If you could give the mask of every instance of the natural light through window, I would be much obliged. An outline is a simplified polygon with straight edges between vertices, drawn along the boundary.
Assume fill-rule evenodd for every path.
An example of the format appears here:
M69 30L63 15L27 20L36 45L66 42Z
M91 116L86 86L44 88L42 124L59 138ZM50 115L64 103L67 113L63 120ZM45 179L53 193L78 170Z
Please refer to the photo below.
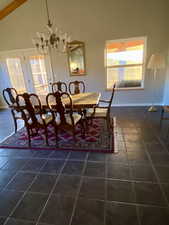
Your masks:
M145 52L145 43L146 39L145 38L141 38L135 39L131 38L133 39L118 40L114 41L107 41L106 44L106 60L107 82L107 89L111 89L114 83L116 82L118 88L138 88L143 86L143 71Z
M31 67L33 80L34 84L35 92L39 94L40 95L44 95L48 93L48 87L47 76L44 57L43 55L38 55L36 56L30 56L29 60Z
M16 88L18 93L22 93L26 91L25 83L23 73L21 62L20 58L19 57L16 57L12 58L7 58L6 61L8 71L10 78L11 86L15 88L15 90Z

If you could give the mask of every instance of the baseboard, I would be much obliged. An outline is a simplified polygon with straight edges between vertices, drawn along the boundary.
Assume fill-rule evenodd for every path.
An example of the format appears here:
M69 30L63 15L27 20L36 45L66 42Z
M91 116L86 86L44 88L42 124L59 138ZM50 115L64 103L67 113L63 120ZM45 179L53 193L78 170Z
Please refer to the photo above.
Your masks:
M133 104L135 103L130 103L128 104L112 104L113 107L145 107L148 106L146 107L153 105L150 103L141 103ZM161 106L164 104L162 103L155 103L156 106Z
M140 103L136 104L132 103L133 104L112 104L113 107L140 107L138 106L142 107L140 106L144 107L153 105L150 103ZM157 103L154 105L158 106L162 106L166 104L162 103ZM0 109L8 109L8 106L0 106Z
M7 109L9 107L7 106L0 106L0 109Z

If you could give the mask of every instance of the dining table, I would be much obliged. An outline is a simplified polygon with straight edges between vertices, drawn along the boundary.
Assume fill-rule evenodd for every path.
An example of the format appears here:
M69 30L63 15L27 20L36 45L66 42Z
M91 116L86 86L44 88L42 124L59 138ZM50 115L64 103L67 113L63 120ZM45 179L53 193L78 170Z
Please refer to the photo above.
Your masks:
M84 92L86 93L82 93L71 95L69 96L71 96L73 108L81 110L81 109L92 108L98 105L100 99L101 93L97 92ZM39 100L40 98L41 104L44 108L45 107L47 106L46 99L46 95L39 95ZM69 107L70 102L68 98L63 98L62 100L63 104L67 107ZM50 102L50 105L52 105L52 102Z
M72 100L73 111L74 110L80 112L84 117L85 119L87 113L86 109L96 107L94 106L98 106L101 95L101 93L97 92L84 92L86 93L82 93L71 95L70 96ZM44 110L48 110L48 108L46 100L46 95L38 95L39 98L41 102L41 105ZM66 106L64 107L69 108L70 103L70 99L68 97L66 98L62 98L62 103ZM11 109L13 109L19 112L21 109L25 109L24 103L22 108L21 104L19 108L16 103L15 105L11 106ZM54 99L53 102L50 102L50 106L51 105L55 106L56 103Z

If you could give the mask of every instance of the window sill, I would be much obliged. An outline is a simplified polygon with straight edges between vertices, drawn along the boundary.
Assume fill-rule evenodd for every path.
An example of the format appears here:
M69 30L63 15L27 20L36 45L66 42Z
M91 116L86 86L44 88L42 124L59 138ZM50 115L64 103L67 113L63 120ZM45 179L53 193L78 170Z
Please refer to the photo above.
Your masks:
M130 91L135 90L144 90L144 88L142 87L133 87L129 88L131 87L127 87L125 88L115 88L116 91L128 91L132 90ZM106 91L112 91L112 89L110 88L106 88Z

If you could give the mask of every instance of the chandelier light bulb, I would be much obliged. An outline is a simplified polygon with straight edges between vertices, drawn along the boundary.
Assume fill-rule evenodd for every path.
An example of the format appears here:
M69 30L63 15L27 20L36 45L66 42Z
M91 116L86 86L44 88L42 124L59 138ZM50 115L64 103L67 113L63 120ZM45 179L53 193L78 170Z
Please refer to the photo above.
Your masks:
M58 29L58 27L54 27L53 24L50 19L49 14L48 4L47 0L46 1L45 0L46 4L47 15L48 21L46 26L44 27L46 28L45 32L36 32L36 38L33 38L32 41L33 44L36 48L40 54L48 54L48 51L52 49L54 49L58 52L63 53L65 53L67 49L67 43L71 41L71 39L67 32L63 32L62 30Z

